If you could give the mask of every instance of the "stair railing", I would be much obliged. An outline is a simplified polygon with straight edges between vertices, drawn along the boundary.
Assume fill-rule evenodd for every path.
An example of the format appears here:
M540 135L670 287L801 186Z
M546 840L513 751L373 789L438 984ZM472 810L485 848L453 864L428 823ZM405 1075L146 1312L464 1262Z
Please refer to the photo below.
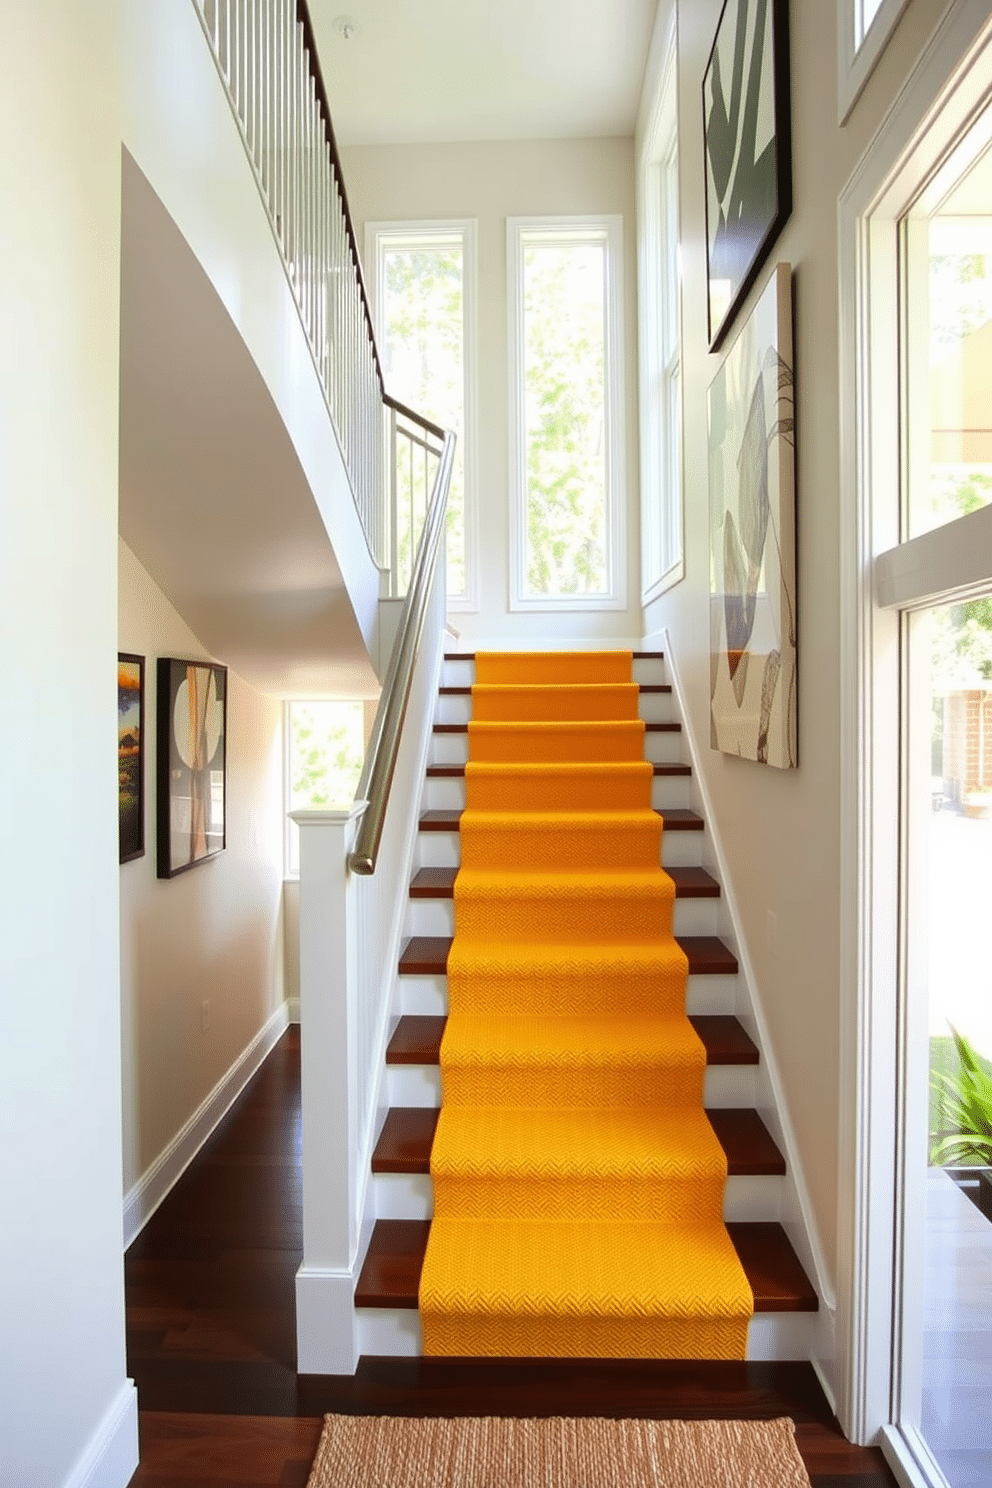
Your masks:
M297 1366L302 1373L353 1371L360 1350L353 1302L356 1266L370 1232L368 1179L399 941L446 616L444 540L455 436L386 395L371 313L306 0L193 0L244 143L297 306L342 453L371 556L388 575L390 596L406 592L356 801L347 812L294 812L300 831L300 976L302 1039L303 1262L297 1275Z
M193 0L241 133L308 340L315 367L339 441L370 552L379 569L390 568L390 529L383 375L375 340L373 320L306 0Z

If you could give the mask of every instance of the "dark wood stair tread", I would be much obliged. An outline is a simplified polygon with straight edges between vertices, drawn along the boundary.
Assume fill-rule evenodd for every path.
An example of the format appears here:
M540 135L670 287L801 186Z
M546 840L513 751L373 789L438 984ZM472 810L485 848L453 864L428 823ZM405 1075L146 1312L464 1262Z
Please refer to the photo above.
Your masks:
M755 1312L812 1312L818 1310L818 1299L782 1227L776 1223L731 1223L726 1226L755 1297ZM415 1309L430 1220L377 1220L356 1289L355 1302L357 1307Z
M689 1020L706 1050L707 1063L713 1065L756 1065L759 1061L759 1051L739 1021L733 1015L692 1015ZM439 1061L440 1047L447 1019L444 1014L436 1015L405 1015L400 1018L387 1047L386 1064L436 1065Z
M463 778L465 774L465 764L432 764L427 767L426 774L428 778ZM692 774L691 766L680 762L654 764L653 771L655 777L686 777Z
M427 1175L430 1170L430 1157L439 1115L438 1108L398 1107L389 1111L373 1152L372 1169L374 1173L414 1174ZM718 1108L707 1112L710 1123L727 1157L729 1176L782 1175L785 1171L785 1161L757 1112L746 1108Z
M467 652L449 652L445 651L443 660L457 662L475 662L477 654L475 651ZM640 651L636 650L632 653L634 660L663 659L665 653L661 651Z
M419 820L419 830L424 831L458 831L463 808L456 809L431 809L423 812ZM692 810L680 808L660 811L667 831L701 831L705 828L703 818Z
M702 868L676 866L665 870L674 883L677 898L717 898L721 895L718 881ZM420 868L411 882L410 898L449 899L453 897L454 882L458 869L453 866Z
M440 685L439 690L440 696L471 696L472 690L471 685ZM670 684L638 683L640 693L659 694L670 694L672 689ZM511 686L528 684L503 684Z
M404 944L399 963L399 973L406 975L445 975L452 936L413 936ZM738 969L737 959L717 936L683 936L675 938L689 960L689 974L734 975Z
M680 722L645 722L645 732L671 733L681 733L682 726ZM434 723L433 732L437 734L465 734L468 730L468 722L458 722L454 723Z

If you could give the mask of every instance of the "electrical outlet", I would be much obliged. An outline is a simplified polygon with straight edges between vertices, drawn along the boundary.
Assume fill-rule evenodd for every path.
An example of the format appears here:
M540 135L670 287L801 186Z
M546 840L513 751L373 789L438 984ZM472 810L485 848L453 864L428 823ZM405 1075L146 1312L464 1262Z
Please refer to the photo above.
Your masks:
M201 1004L201 1032L207 1032L210 1022L210 1004L209 1000L204 1000Z

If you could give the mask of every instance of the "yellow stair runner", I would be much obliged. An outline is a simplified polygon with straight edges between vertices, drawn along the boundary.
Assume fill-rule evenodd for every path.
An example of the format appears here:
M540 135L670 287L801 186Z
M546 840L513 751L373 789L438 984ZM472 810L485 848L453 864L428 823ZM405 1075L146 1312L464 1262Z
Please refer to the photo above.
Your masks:
M727 1161L702 1108L705 1050L685 1016L686 958L672 937L673 884L659 866L662 820L650 807L653 770L645 755L631 652L589 653L480 653L477 658L455 906L455 935L448 960L449 1016L441 1048L442 1104L431 1160L435 1208L418 1295L426 1354L465 1356L744 1358L753 1297L721 1218Z

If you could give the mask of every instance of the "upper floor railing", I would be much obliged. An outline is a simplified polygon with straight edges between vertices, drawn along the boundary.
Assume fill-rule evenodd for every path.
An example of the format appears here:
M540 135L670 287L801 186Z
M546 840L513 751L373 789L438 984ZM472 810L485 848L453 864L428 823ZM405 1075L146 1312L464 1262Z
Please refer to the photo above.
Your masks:
M287 273L337 434L372 557L380 568L392 571L389 471L383 380L369 302L308 9L303 0L193 0L235 114Z

